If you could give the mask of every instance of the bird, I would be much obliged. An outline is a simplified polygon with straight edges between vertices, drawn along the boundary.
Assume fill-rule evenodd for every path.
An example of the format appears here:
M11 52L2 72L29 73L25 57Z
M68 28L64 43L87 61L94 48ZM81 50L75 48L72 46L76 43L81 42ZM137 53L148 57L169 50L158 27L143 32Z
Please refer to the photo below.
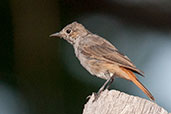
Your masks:
M150 100L154 101L155 100L153 96L147 88L139 81L134 73L136 73L140 75L140 76L144 76L144 73L135 66L127 56L119 52L117 48L108 41L102 37L98 35L94 34L88 30L81 24L75 21L70 24L66 25L61 31L50 35L50 37L55 37L62 38L68 42L73 46L75 53L76 56L79 60L81 64L90 74L98 77L102 79L107 80L106 81L96 94L99 95L103 90L108 89L116 77L122 78L131 81L137 86L148 96Z

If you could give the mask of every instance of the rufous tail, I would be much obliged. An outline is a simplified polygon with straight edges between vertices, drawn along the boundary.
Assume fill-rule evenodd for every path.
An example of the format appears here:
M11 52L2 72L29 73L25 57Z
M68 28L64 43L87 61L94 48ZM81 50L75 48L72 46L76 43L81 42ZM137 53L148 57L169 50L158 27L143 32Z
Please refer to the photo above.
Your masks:
M123 67L119 67L126 73L127 73L131 81L143 91L151 100L155 101L154 97L152 95L144 86L136 77L134 73L128 69L127 69Z

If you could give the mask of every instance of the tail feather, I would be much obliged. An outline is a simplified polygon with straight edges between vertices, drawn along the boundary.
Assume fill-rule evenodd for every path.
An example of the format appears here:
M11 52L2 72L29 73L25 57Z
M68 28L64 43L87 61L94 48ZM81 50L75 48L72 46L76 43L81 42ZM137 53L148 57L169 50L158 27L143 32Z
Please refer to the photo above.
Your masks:
M131 81L141 89L151 100L155 101L154 97L152 95L148 90L149 89L146 89L142 83L138 80L133 72L125 68L121 67L120 68L126 73L127 73Z

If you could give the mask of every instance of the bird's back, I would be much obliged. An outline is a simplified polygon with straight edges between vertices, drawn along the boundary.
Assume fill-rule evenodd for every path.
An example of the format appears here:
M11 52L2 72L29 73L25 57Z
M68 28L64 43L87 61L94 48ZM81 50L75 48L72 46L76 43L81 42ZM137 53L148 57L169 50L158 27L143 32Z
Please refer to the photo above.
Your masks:
M143 75L143 73L138 69L136 67L130 60L128 57L120 53L115 46L110 43L110 42L99 36L91 33L86 36L81 38L80 37L77 43L74 47L75 48L75 52L82 65L85 67L88 67L84 64L87 63L88 63L89 60L95 59L97 61L103 61L120 66L125 67L132 70L133 71L141 75Z

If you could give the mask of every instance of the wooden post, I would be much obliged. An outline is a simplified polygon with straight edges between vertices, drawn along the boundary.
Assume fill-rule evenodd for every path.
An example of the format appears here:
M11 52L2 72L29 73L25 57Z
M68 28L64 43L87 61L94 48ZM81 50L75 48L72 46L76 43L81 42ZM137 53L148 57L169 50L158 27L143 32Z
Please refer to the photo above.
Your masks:
M91 95L89 101L85 104L83 112L83 114L169 114L166 110L159 106L154 102L148 100L135 96L129 95L119 91L113 90L106 90L102 92L97 100L93 102L94 98L95 98L94 94Z

